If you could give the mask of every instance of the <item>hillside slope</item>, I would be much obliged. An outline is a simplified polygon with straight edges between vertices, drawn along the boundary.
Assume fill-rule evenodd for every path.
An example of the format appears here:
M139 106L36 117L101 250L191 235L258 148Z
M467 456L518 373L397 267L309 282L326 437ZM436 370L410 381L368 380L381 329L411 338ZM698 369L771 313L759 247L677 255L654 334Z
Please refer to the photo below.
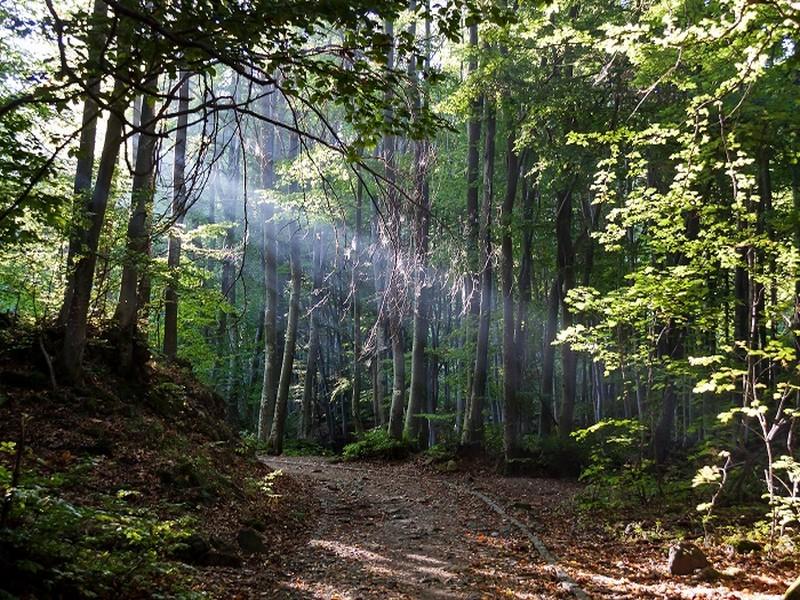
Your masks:
M55 347L55 338L8 324L0 329L0 492L4 497L0 526L0 597L38 598L245 597L274 574L270 566L280 555L285 541L301 534L302 496L298 483L256 461L253 443L234 434L224 422L222 399L196 381L187 369L148 361L138 372L124 376L116 372L114 342L95 338L88 349L86 377L81 388L53 386L45 348Z

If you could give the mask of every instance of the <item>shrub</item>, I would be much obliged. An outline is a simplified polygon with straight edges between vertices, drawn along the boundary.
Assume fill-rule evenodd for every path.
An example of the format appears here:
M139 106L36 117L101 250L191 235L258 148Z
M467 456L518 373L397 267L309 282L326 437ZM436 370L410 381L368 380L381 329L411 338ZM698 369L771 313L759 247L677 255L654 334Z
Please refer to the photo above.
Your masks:
M527 436L525 440L525 448L528 455L535 463L535 470L545 475L555 477L578 477L587 460L585 451L573 438L566 439L556 435L551 435L545 437Z
M660 483L656 475L653 462L644 458L642 438L644 425L635 420L623 419L605 419L588 428L576 431L572 435L587 457L587 465L582 469L579 479L588 484L582 498L584 506L622 507L634 499L644 506L660 493Z
M315 441L298 439L291 439L286 441L283 448L283 454L287 456L327 456L332 455L330 451Z
M170 560L173 551L191 531L191 521L185 518L165 519L154 510L136 506L139 492L121 490L115 495L97 495L92 506L78 504L62 495L60 487L72 477L70 473L45 476L26 473L15 490L8 527L0 530L0 553L11 558L0 566L0 581L11 586L6 591L27 593L35 590L45 598L53 594L80 597L137 597L147 595L156 583L170 582L171 593L180 594L179 586L188 573L183 566ZM7 473L1 473L0 487L8 487Z
M342 455L345 460L357 460L372 459L395 460L407 457L409 453L409 447L406 442L394 439L389 436L385 429L381 428L375 428L365 432L359 441L346 445L343 450Z

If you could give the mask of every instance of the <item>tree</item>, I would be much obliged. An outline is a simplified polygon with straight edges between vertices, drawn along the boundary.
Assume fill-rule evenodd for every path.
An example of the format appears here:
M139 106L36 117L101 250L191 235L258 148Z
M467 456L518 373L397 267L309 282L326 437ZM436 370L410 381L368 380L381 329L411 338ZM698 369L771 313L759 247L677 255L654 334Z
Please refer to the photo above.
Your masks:
M180 83L178 105L178 116L174 152L173 177L172 218L174 227L180 228L185 215L187 202L185 169L188 126L188 119L190 88L190 74L183 70L180 75ZM173 359L177 356L178 346L178 285L181 248L181 240L179 234L173 233L169 236L168 259L167 265L171 272L171 277L165 292L165 307L163 352L169 358Z
M139 287L143 269L147 269L151 219L150 215L153 209L154 182L157 163L156 151L157 140L155 133L157 121L155 111L157 80L149 81L151 93L142 96L141 123L141 137L137 146L134 174L131 193L131 214L128 222L125 260L123 267L118 304L115 315L120 334L120 367L128 371L134 364L134 347L139 333L138 325L141 309Z

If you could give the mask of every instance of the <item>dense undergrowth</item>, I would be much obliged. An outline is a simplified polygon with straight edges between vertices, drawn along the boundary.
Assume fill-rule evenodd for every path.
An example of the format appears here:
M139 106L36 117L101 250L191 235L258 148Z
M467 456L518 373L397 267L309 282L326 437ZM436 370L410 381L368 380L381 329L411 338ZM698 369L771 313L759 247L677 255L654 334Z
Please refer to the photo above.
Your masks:
M196 382L188 369L149 361L132 378L115 373L113 341L97 339L90 344L85 379L81 387L52 386L45 356L51 335L17 327L0 329L0 485L3 499L0 527L0 597L121 598L204 597L209 578L208 569L240 566L249 558L235 539L244 527L267 539L274 524L291 525L293 516L281 501L281 492L293 484L257 461L255 450L233 434L223 421L224 405L220 398Z

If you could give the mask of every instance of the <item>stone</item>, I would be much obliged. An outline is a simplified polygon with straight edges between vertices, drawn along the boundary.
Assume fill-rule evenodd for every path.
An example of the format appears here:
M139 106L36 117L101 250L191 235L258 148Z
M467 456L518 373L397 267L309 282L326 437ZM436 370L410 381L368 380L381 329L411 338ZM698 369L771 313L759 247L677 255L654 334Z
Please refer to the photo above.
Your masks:
M197 534L191 534L182 540L176 547L172 554L177 559L187 564L198 565L203 564L205 559L211 548L208 542L201 536Z
M263 537L254 529L245 527L241 529L237 535L237 542L242 551L248 554L264 554L267 550Z
M456 460L451 459L446 462L438 467L438 471L445 473L451 473L455 472L459 470L458 464Z
M670 547L668 563L669 572L674 575L687 575L711 565L700 548L691 543L685 542L680 542Z
M732 544L735 551L740 554L759 553L763 548L762 544L748 539L739 539Z

